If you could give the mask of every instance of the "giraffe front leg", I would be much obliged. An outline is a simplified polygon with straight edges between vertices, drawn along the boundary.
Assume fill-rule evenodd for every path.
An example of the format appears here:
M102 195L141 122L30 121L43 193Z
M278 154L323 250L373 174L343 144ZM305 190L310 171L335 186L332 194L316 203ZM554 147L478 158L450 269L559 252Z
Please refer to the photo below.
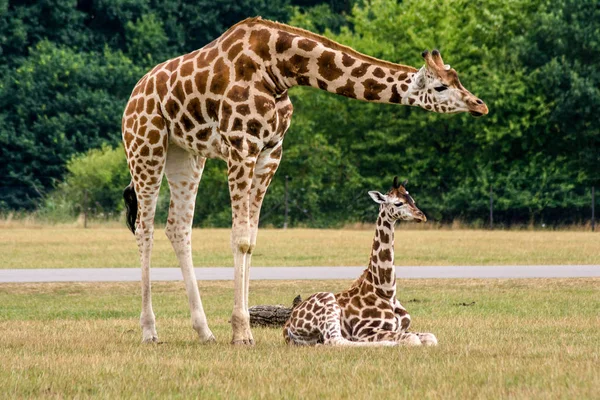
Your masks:
M249 201L250 237L250 247L246 257L245 276L244 286L245 285L246 304L248 304L250 268L251 266L252 254L256 245L262 204L266 193L274 175L278 168L282 154L282 140L274 146L263 150L258 157L254 171L250 193Z
M232 212L232 225L231 244L234 260L234 304L231 321L232 327L232 344L253 345L254 341L250 328L247 298L248 300L247 288L248 274L247 261L248 255L251 251L251 234L249 212L249 199L252 180L256 159L241 156L237 150L232 149L228 165L228 175Z

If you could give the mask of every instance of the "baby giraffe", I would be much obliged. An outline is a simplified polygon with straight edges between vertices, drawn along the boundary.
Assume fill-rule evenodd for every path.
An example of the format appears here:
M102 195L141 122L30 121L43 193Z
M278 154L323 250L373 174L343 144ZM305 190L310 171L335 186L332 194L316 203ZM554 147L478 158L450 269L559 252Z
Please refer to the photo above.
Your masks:
M347 346L393 346L398 344L413 345L437 345L437 339L433 334L407 332L411 321L409 314L396 298L396 279L394 263L394 225L397 220L424 222L427 218L416 206L414 201L405 188L406 182L399 184L396 176L392 189L385 195L375 191L368 192L371 197L380 207L369 266L348 290L336 294L325 292L315 293L296 307L283 328L283 332L286 342L299 345L312 345L317 344Z

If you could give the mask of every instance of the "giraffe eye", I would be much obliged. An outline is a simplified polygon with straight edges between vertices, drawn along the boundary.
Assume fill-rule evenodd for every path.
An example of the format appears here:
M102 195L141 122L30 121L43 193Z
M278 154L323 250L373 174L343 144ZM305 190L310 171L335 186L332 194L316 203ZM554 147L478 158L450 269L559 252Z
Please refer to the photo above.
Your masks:
M394 204L395 206L400 207L405 203L402 202L398 202Z
M447 86L443 85L441 86L435 87L434 90L438 91L436 92L441 92L447 90L448 88Z

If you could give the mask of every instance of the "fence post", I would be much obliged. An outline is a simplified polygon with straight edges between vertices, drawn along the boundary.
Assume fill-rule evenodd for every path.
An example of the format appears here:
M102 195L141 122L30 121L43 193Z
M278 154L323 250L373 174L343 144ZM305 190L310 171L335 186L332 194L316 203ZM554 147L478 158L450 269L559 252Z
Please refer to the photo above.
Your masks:
M490 209L489 218L490 230L494 229L493 228L493 187L494 186L490 185Z
M591 221L591 229L593 233L595 230L595 188L596 187L592 186L592 202L591 206L592 210Z
M285 206L284 211L284 220L283 229L287 229L288 223L288 213L289 209L288 200L288 175L286 175L285 177L285 181L284 206Z

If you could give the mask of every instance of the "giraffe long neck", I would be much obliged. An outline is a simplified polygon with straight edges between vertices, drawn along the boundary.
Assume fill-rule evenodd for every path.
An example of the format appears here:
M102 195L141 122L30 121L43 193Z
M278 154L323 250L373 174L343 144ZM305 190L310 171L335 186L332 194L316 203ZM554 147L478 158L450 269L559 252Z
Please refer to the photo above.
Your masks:
M381 207L377 222L372 248L371 257L368 269L372 283L377 290L382 294L391 297L395 296L396 286L396 278L394 262L394 221L388 216L386 211Z
M313 33L270 21L260 20L253 28L249 40L250 48L264 60L266 73L265 80L274 92L282 93L289 88L297 85L310 86L336 94L366 101L386 103L398 103L418 106L421 99L410 96L414 86L413 77L417 70L412 67L379 60L362 54L350 48Z

